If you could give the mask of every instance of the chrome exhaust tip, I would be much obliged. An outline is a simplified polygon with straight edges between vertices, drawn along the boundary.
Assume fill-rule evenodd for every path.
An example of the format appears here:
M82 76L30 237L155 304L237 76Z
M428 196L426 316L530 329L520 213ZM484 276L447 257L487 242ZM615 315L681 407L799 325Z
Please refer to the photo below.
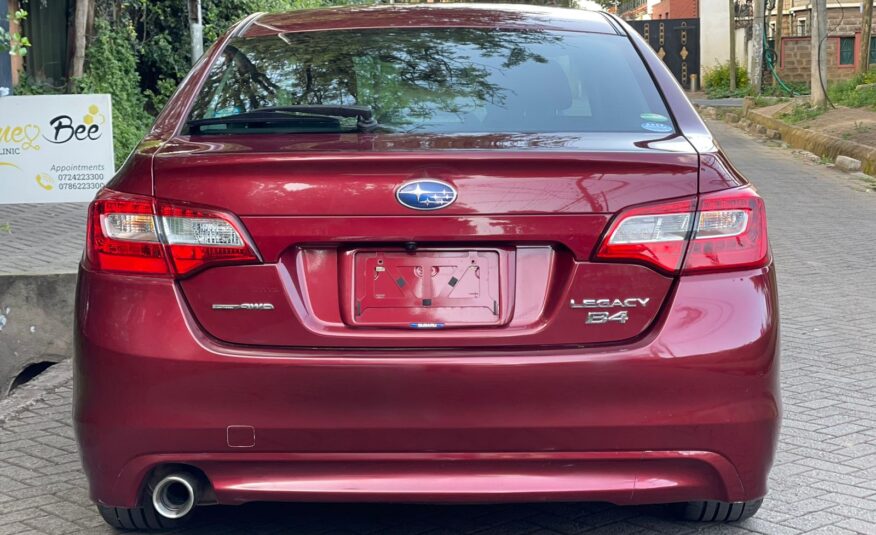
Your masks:
M155 486L152 493L152 501L155 511L164 518L171 519L179 519L189 514L197 502L197 480L187 473L176 473L163 477Z

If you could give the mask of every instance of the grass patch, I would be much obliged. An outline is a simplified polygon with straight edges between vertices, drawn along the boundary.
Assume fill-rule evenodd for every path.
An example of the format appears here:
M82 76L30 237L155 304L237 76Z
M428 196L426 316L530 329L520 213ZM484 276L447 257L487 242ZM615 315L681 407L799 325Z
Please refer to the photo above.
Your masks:
M865 73L858 74L849 80L837 82L831 85L828 90L828 95L830 99L834 104L850 107L876 109L876 87L864 87L859 90L855 88L859 86L870 84L876 84L876 70L872 70Z
M790 112L784 113L778 116L780 119L789 124L795 124L816 118L826 112L825 108L811 107L807 105L797 105Z

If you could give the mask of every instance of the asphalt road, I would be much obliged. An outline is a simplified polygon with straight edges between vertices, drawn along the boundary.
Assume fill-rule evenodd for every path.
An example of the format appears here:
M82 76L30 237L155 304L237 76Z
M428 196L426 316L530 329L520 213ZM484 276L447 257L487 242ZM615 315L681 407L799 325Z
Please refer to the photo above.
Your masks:
M759 515L736 525L705 526L673 522L656 507L620 507L604 504L545 504L494 506L426 506L259 504L202 509L184 533L326 533L483 534L566 533L762 533L766 534L821 533L876 533L876 267L876 193L863 191L862 183L836 171L755 140L723 124L712 126L736 165L757 184L767 204L774 251L779 272L782 313L784 422L779 453L771 478L771 491ZM29 407L5 407L14 413L0 425L0 533L109 533L89 500L70 425L70 366L61 366L50 381L40 379L14 399L31 399Z

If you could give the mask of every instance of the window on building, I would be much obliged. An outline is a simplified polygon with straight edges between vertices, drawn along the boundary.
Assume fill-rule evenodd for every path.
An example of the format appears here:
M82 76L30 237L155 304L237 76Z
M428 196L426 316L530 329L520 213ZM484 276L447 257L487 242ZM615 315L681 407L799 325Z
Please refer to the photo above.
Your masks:
M855 37L840 37L840 65L854 65L854 51Z
M872 64L876 63L876 37L871 37L870 44L869 59L869 63Z
M798 19L797 24L798 33L796 34L799 36L803 36L807 35L807 23L806 19Z

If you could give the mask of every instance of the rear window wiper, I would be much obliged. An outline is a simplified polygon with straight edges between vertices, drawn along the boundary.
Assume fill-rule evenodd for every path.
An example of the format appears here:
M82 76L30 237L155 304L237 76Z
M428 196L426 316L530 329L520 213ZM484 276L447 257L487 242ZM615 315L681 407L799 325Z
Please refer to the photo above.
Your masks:
M186 124L194 132L198 132L202 126L226 124L255 124L262 123L266 124L287 123L291 121L300 121L308 116L319 117L330 117L357 118L356 126L359 131L370 132L381 126L374 120L372 109L366 106L338 105L292 105L287 106L266 107L228 116L189 120ZM301 116L296 114L306 114Z

